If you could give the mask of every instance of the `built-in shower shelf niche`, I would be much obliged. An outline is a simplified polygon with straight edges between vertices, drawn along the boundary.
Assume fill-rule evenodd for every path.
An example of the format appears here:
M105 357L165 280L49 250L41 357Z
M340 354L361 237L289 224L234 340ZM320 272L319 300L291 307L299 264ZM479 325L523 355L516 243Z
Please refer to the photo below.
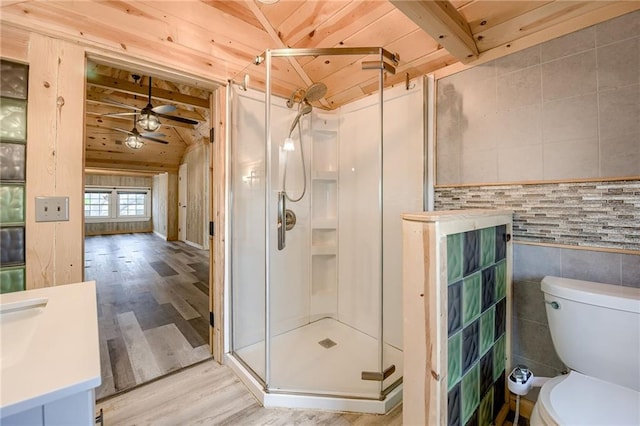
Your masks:
M317 130L313 130L313 161L312 176L319 172L320 174L333 172L337 173L338 167L338 135L337 131Z
M317 219L324 220L322 219L335 220L337 217L337 181L328 180L318 180L313 182L312 195L312 217L315 221Z

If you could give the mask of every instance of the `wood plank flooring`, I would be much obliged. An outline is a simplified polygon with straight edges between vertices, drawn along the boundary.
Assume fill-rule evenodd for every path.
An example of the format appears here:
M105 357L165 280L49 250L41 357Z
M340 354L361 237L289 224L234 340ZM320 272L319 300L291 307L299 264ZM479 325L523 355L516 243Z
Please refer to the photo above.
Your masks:
M209 360L125 393L102 401L97 405L97 409L103 409L104 424L108 426L149 425L224 425L233 426L274 425L384 425L394 426L402 424L402 407L398 406L386 415L364 414L269 408L262 407L229 367L219 364L213 360Z
M209 324L208 274L209 266L208 251L195 248L180 242L167 242L152 233L86 237L85 242L85 280L96 280L97 292L102 384L96 391L96 398L100 399L134 387L211 357L208 342Z

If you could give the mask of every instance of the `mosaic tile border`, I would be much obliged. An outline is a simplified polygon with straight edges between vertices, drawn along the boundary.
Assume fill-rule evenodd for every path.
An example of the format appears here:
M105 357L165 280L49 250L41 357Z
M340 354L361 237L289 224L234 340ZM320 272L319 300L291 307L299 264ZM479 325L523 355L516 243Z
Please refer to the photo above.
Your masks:
M606 181L575 183L528 184L460 187L435 187L435 210L451 210L477 208L501 209L505 208L514 210L513 229L514 240L591 247L627 249L640 251L640 180Z

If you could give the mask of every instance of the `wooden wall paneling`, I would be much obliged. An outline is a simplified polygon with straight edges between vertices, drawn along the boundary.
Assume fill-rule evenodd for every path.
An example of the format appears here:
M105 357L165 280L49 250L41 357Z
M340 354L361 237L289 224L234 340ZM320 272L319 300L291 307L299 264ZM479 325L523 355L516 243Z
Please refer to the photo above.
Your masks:
M141 187L152 187L153 183L153 176L143 176L125 175L119 174L115 175L109 174L99 174L87 173L85 177L85 185L108 186L118 186Z
M29 32L10 26L4 25L4 24L0 26L0 57L11 60L24 63L28 62L29 38Z
M161 217L162 213L160 209L160 194L161 176L164 174L153 175L152 190L152 228L154 233L165 238L166 240L166 218L164 221ZM166 181L166 174L165 179Z
M146 232L151 232L157 229L156 223L157 219L162 220L162 217L158 215L156 203L156 178L151 176L139 176L94 174L85 173L85 185L91 185L113 187L119 186L136 187L147 187L152 188L152 221L116 222L102 222L96 223L88 222L84 224L85 235L109 235L125 233Z
M56 195L55 187L57 160L55 153L56 149L57 100L58 62L58 40L32 33L30 38L29 55L29 99L27 123L28 143L27 141L26 214L26 289L46 287L55 285L55 248L56 227L54 222L35 223L35 196Z
M187 187L187 224L186 235L187 241L195 244L200 247L204 248L203 231L203 227L204 219L207 215L205 210L208 209L208 205L205 192L205 175L208 171L208 145L200 145L194 147L186 153L183 162L188 164Z
M187 55L203 55L209 58L209 62L219 62L220 65L234 63L239 67L249 59L244 50L234 50L225 48L225 46L209 42L212 38L211 29L215 28L216 33L220 29L210 22L207 28L208 32L201 31L196 34L189 34L193 31L188 22L174 25L166 20L166 15L159 11L155 2L145 8L145 3L118 1L120 2L76 2L59 4L65 14L73 12L80 16L89 17L100 17L99 21L104 28L112 27L121 42L127 46L134 44L122 36L122 29L126 28L136 40L143 40L156 43L159 41L169 49L179 51ZM200 6L195 2L186 9L184 5L180 5L182 14L186 11ZM215 8L209 8L207 15L212 21L215 15L211 13ZM246 25L240 35L245 31L251 32ZM57 5L52 4L52 8Z
M82 43L86 45L153 63L162 63L180 70L198 75L207 76L211 79L219 82L224 81L228 72L236 67L239 69L246 64L239 65L232 62L227 62L197 51L187 49L165 40L161 40L162 44L160 49L156 39L147 39L127 32L122 28L106 26L102 21L90 19L86 16L75 14L62 10L49 10L49 6L54 3L42 3L38 2L7 6L2 8L3 18L18 26L32 29L63 39Z
M219 88L211 98L216 105L212 108L212 121L216 130L216 139L211 148L213 161L211 184L212 192L212 219L215 223L215 233L210 250L210 292L211 306L214 317L215 326L210 335L210 343L214 359L221 363L224 359L224 303L225 263L226 219L225 215L227 196L226 186L227 180L226 160L227 134L227 88Z
M174 241L178 239L178 175L177 171L168 172L167 189L167 240Z

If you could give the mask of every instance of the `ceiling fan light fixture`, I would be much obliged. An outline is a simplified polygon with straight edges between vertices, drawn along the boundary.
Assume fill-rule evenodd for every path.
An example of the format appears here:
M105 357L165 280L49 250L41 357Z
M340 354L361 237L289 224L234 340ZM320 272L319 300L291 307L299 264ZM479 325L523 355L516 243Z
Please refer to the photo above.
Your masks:
M138 121L137 119L137 124L141 126L145 131L154 132L160 128L161 124L157 116L151 112L143 111L140 115Z
M138 136L134 135L129 135L125 140L124 142L127 147L131 149L136 150L142 148L144 145L144 143Z

